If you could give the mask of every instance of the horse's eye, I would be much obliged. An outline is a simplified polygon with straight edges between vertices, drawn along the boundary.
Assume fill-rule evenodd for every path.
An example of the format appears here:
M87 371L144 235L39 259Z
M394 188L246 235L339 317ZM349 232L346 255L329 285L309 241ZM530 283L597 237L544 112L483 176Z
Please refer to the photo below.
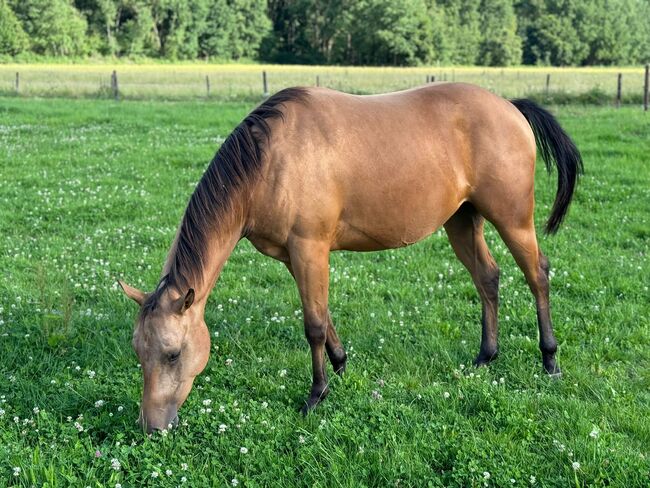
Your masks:
M180 349L179 351L170 353L168 354L167 358L170 363L173 363L177 362L180 356Z

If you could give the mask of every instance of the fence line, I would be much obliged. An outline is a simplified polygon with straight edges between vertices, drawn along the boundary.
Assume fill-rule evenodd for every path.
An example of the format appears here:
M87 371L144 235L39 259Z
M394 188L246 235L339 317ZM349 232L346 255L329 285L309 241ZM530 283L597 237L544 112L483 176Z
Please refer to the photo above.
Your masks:
M166 82L147 82L151 78L150 73L130 74L131 81L124 81L114 69L110 75L110 92L100 75L98 89L93 93L91 80L80 82L67 80L62 83L50 80L33 82L37 88L32 89L29 77L21 76L21 72L15 72L13 93L23 96L49 94L68 96L105 96L109 94L115 100L125 98L198 98L203 96L195 81L184 74L172 73L171 80ZM570 84L562 80L562 72L558 71L558 77L551 90L551 72L545 74L545 82L536 91L533 74L523 73L527 78L522 79L522 72L518 70L507 74L503 69L490 72L486 70L465 73L462 77L454 69L450 69L450 77L445 69L440 69L437 74L427 74L424 81L428 84L437 80L467 81L475 83L506 96L543 95L542 99L552 103L561 103L562 95L566 95L566 101L579 100L581 95L585 95L584 102L589 102L588 93L599 95L600 99L591 101L595 103L612 103L619 108L624 102L622 81L623 73L616 73L616 77L609 78L611 82L612 95L607 102L607 93L603 88L606 77L600 74L599 82L591 85L583 85L581 90L563 89ZM324 86L359 93L374 93L406 88L418 85L417 76L405 71L400 78L398 69L389 75L379 73L379 77L371 75L353 78L347 70L329 74L325 68L322 74L317 74L311 79L315 86ZM229 99L249 100L269 97L270 91L270 82L277 80L276 85L288 86L290 78L302 78L302 74L295 75L276 72L269 76L266 70L261 70L262 80L261 93L256 91L249 80L242 80L245 75L231 74L235 82L226 83L224 73L220 74L224 82L218 84L219 90L214 90L210 75L204 75L204 91L206 99L223 97ZM642 97L643 109L648 111L649 85L649 67L645 66ZM628 92L627 100L635 100L638 92ZM507 93L514 85L516 93ZM183 77L187 78L186 82L176 82ZM243 83L238 84L237 75ZM627 87L632 86L631 82L626 82ZM509 87L501 91L504 84ZM214 76L219 79L219 73Z

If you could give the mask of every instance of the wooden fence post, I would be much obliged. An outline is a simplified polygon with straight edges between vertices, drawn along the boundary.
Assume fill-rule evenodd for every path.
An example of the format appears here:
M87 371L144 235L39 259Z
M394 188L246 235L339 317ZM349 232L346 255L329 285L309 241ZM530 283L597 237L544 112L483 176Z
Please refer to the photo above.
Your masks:
M16 94L18 94L20 90L20 79L19 72L16 72L15 83L15 88Z
M647 112L648 110L648 93L650 90L650 64L646 64L645 67L645 81L643 91L643 110Z
M263 97L266 98L269 96L267 80L267 75L266 71L263 71L262 75L263 81Z
M111 87L115 101L119 100L119 94L118 79L117 75L116 70L113 70L111 77Z
M619 73L617 77L617 89L616 108L620 108L621 104L622 92L622 73Z
M546 81L546 85L545 90L546 96L548 99L549 94L550 84L550 74L547 74Z
M206 75L205 79L206 83L206 94L207 98L210 98L210 82L209 75Z
M431 83L435 82L435 75L431 75L430 80Z

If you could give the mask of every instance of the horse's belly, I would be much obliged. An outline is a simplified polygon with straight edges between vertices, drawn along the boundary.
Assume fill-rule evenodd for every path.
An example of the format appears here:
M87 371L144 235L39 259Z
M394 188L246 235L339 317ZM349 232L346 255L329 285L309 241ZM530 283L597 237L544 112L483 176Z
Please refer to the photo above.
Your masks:
M434 232L448 220L463 201L453 195L442 192L438 196L417 194L404 195L400 198L372 202L348 207L343 213L338 225L333 249L341 249L359 251L373 251L403 247L418 242Z

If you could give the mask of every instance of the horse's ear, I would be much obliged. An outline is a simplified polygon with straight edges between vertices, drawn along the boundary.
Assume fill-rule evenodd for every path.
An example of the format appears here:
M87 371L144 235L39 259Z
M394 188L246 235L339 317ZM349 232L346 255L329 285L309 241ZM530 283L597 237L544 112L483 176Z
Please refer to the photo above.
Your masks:
M126 295L137 303L141 306L143 305L147 297L146 293L139 290L130 286L124 282L118 279L118 283Z
M179 314L183 313L190 308L194 301L195 295L194 289L190 288L185 296L178 299L176 303L176 309Z

